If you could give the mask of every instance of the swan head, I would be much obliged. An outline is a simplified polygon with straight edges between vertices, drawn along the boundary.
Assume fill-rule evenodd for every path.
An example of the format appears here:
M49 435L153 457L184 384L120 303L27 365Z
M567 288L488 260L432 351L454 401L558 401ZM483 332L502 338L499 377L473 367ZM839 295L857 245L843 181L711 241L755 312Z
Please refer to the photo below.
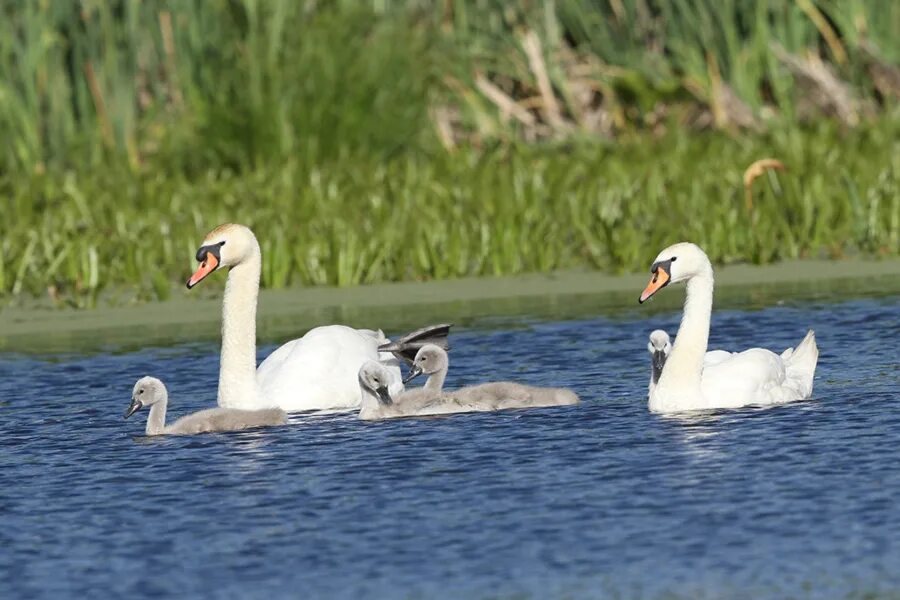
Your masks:
M694 243L683 242L672 245L660 252L651 266L651 279L639 298L639 303L643 303L661 289L670 283L678 283L699 275L712 275L712 270L710 262L704 251Z
M151 406L161 401L167 400L167 391L165 386L161 380L153 377L146 376L138 380L135 384L133 390L131 403L124 415L126 419L145 406Z
M660 377L667 358L672 348L670 337L664 330L654 330L650 335L647 348L651 355L652 379L652 383L657 383Z
M663 330L653 330L649 337L648 350L652 355L658 352L668 354L671 350L672 345L669 335Z
M252 231L246 226L238 224L224 224L217 227L207 234L196 253L196 260L200 263L197 269L187 282L188 290L220 268L237 266L255 255L259 255L259 247L258 242Z
M385 367L377 362L369 360L362 365L358 373L359 384L362 390L377 399L381 404L388 405L394 404L389 392L390 377L389 373Z
M442 348L435 344L424 344L418 351L415 357L410 371L403 381L404 384L422 374L430 375L447 369L449 364L447 352Z

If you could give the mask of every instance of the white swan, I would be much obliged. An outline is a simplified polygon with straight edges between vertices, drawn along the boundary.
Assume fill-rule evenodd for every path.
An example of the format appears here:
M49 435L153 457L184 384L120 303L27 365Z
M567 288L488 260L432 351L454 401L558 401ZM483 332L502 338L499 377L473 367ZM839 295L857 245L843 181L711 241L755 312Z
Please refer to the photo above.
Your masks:
M359 418L366 420L471 412L483 412L517 408L534 408L577 404L579 400L575 393L567 389L529 386L511 382L493 382L446 391L442 389L449 366L449 359L445 349L433 344L425 344L418 351L413 362L413 366L405 382L423 373L429 376L424 387L406 391L397 395L390 394L386 384L386 373L383 367L373 362L364 363L359 372L359 383L362 396Z
M711 263L702 249L691 243L678 243L661 251L651 266L652 279L638 299L641 304L670 282L688 282L683 316L675 342L658 382L649 397L649 409L654 412L664 412L779 404L808 398L811 394L818 353L812 329L795 349L791 348L779 355L761 348L754 348L738 353L719 351L707 353L714 281Z
M648 395L652 395L654 389L662 373L665 362L671 350L671 343L669 335L663 330L658 329L650 333L647 349L651 356L651 376L649 384Z
M301 338L286 343L271 353L256 369L256 317L261 265L260 247L252 231L243 225L225 223L205 236L196 256L200 266L187 282L189 289L221 267L229 268L222 308L222 342L217 404L221 407L251 409L274 406L288 411L355 408L359 406L358 370L364 361L383 360L391 377L390 387L393 394L403 390L398 361L388 352L379 353L379 346L389 342L382 333L336 325L317 327ZM434 341L446 344L446 326L436 326ZM428 328L420 335L418 341L428 337Z
M204 410L182 417L169 426L165 425L168 397L167 390L163 382L156 378L147 376L140 379L135 383L130 406L124 415L126 419L145 406L150 406L145 432L147 436L164 435L188 435L209 432L219 432L234 431L258 427L280 425L287 423L286 413L277 407L257 410L244 410L224 408L216 408Z

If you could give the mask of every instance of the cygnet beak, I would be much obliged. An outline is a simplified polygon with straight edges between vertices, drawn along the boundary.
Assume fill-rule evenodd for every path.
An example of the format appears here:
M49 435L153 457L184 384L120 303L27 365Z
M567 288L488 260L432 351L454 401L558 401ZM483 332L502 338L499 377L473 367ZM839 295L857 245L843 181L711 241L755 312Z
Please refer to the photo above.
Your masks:
M404 385L424 372L420 366L414 364L408 374L403 380Z
M653 382L657 384L659 377L660 377L666 361L666 353L662 350L657 350L653 352L652 359L652 368Z
M392 399L386 386L380 386L375 390L378 397L383 404L388 405L392 405L393 403Z
M132 398L131 404L125 413L124 418L126 419L142 408L143 406L142 402L136 398Z

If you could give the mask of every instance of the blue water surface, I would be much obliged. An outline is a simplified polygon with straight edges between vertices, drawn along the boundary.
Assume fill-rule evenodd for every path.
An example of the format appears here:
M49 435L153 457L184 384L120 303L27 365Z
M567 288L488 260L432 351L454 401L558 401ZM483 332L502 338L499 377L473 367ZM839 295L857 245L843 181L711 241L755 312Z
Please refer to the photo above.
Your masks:
M752 310L716 310L710 347L764 346L779 351L800 341L809 326L816 329L821 352L813 400L776 408L727 411L676 418L650 414L646 409L647 334L657 326L676 332L679 312L545 322L524 315L458 329L452 336L451 385L499 379L573 387L583 398L581 406L366 423L349 414L293 417L288 427L250 432L150 439L142 436L145 412L123 422L134 379L150 373L166 380L171 393L170 419L214 404L218 369L217 344L199 343L134 352L44 356L0 355L0 598L49 598L198 596L217 598L814 598L899 597L900 581L900 410L897 342L900 332L900 296Z

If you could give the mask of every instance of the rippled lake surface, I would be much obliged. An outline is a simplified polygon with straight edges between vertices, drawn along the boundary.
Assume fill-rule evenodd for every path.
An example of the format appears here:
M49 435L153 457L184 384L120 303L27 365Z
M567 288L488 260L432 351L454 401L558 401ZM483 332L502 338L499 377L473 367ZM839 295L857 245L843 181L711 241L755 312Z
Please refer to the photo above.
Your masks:
M687 418L658 417L646 411L647 333L658 326L676 332L679 310L546 320L527 315L472 322L454 332L450 383L460 385L500 378L575 388L584 401L577 407L365 423L348 414L293 417L289 426L266 431L148 439L142 436L145 412L123 421L134 379L149 373L166 379L171 392L170 419L214 404L219 359L216 342L90 354L0 355L0 597L125 597L194 596L232 598L622 598L897 597L900 592L900 410L898 362L900 296L791 304L764 309L715 310L710 346L737 349L757 345L779 350L799 342L808 327L816 328L821 353L813 400L782 407L697 414Z

